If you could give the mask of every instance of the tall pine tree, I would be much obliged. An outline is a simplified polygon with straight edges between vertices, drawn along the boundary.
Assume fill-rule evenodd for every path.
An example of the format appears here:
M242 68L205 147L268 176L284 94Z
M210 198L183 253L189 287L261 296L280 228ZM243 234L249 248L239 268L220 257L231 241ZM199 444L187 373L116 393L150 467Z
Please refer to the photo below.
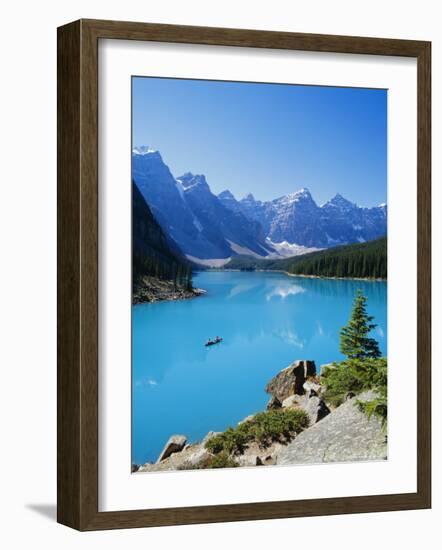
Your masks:
M374 329L377 325L373 323L373 317L368 315L366 309L367 298L358 289L353 305L351 316L348 325L342 328L340 334L340 351L350 359L380 358L381 354L377 341L369 336L370 331Z

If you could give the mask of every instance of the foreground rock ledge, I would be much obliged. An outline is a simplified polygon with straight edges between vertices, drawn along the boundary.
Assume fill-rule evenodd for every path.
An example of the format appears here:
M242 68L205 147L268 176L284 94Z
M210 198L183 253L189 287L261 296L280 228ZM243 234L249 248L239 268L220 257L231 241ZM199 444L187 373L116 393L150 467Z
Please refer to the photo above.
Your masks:
M323 396L324 389L316 373L315 362L307 360L296 361L276 375L266 386L266 391L272 394L268 409L291 408L302 409L308 414L310 426L290 440L276 441L264 449L255 441L248 444L242 454L232 456L239 466L253 466L320 463L387 459L387 437L379 419L373 415L370 419L359 409L358 401L369 401L375 397L374 392L369 391L348 399L345 403L333 410L328 407ZM184 435L173 435L167 442L155 464L149 463L133 468L133 472L154 472L172 470L186 470L204 467L213 456L205 447L205 443L218 433L210 431L202 441L188 445ZM237 424L253 419L254 415L250 415Z
M383 460L387 458L387 435L382 429L380 420L373 415L370 419L358 409L357 401L367 401L374 398L373 392L366 392L350 399L313 426L301 433L290 443L281 450L277 458L277 464L281 465L353 461L376 460Z

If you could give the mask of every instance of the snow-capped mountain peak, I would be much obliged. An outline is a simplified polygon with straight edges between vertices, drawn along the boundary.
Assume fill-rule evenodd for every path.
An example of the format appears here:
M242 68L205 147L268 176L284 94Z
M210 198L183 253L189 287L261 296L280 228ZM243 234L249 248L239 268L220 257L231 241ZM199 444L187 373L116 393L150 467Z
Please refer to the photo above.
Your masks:
M252 193L249 193L243 197L242 201L255 202L257 201Z
M313 200L310 192L308 188L304 187L299 190L295 192L289 194L285 197L288 199L288 202L297 202L303 200Z
M294 193L294 195L301 196L311 196L310 190L308 188L304 187Z
M338 194L335 194L333 198L326 202L326 203L322 206L326 208L329 207L338 208L342 210L346 210L355 208L359 207L354 203L344 198L341 194L337 193Z
M218 198L222 200L236 200L234 196L230 191L230 190L227 189L218 194Z
M261 224L266 237L274 243L284 243L295 244L313 248L322 248L355 242L360 242L377 238L385 234L387 230L387 206L368 208L361 208L338 193L321 207L317 205L308 189L304 187L296 192L282 196L274 200L262 202L249 195L239 201L229 198L222 199L225 206L234 210L243 212L246 217Z
M187 188L190 184L190 183L193 179L195 177L193 173L189 172L187 172L180 176L176 180L180 182L183 188Z
M133 148L132 153L135 155L146 155L155 153L159 154L158 150L152 148L149 146L143 145L141 146L137 146Z
M187 172L178 178L177 179L181 184L185 191L189 191L191 189L195 187L204 187L208 188L208 184L204 175L195 175L191 172Z

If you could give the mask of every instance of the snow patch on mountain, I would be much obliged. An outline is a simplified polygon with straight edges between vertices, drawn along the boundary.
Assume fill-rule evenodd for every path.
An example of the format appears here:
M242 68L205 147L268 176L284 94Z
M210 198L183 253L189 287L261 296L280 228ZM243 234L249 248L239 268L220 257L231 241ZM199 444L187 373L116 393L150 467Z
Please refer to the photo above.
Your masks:
M244 246L241 246L234 242L230 240L228 240L229 243L231 247L232 251L239 255L247 255L262 259L271 257L268 255L266 255L266 251L263 250L263 254L261 255Z
M179 193L182 199L184 200L184 188L182 183L180 179L177 179L176 181L176 185Z
M159 151L148 146L139 146L133 148L132 153L135 155L146 155L156 153Z
M287 241L283 241L279 243L273 243L270 239L266 239L266 241L269 245L275 252L270 254L267 258L272 259L280 257L290 257L297 256L318 251L323 249L320 248L310 247L306 247L301 245L288 243Z
M334 239L327 233L325 234L327 241L327 242L330 247L338 245L340 241L336 239Z
M277 201L281 202L281 201L286 203L287 204L292 204L292 203L307 199L307 200L311 199L311 195L309 189L305 188L300 189L300 190L277 199Z
M193 222L194 226L196 227L199 232L201 232L203 231L203 227L196 217L194 217Z
M231 259L231 257L214 259L206 259L200 258L187 254L186 253L186 258L192 262L207 267L217 268L222 267L228 263Z
M178 178L183 188L185 193L186 193L197 187L202 186L209 189L206 179L204 175L199 174L195 175L191 172L187 172Z

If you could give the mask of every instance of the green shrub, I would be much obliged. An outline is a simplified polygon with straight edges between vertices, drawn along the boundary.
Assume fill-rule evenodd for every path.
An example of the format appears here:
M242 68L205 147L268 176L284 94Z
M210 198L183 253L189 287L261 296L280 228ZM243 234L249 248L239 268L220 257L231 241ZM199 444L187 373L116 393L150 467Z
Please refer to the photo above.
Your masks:
M258 413L253 418L242 423L235 428L230 427L224 432L213 437L206 442L206 448L211 452L215 454L225 452L229 454L236 453L242 453L247 443L255 441L264 446L271 444L272 441L278 441L290 438L293 434L303 430L308 426L308 416L303 410L295 409L277 409Z
M239 427L235 429L230 427L224 432L211 438L206 442L205 447L211 452L215 454L225 451L229 453L236 452L243 452L245 444L247 443L246 434Z
M326 388L324 395L325 400L332 405L336 407L343 403L348 392L359 393L363 390L363 383L357 375L354 369L353 369L350 361L344 361L340 363L334 363L332 368L327 368L322 377L322 383Z
M372 389L377 393L376 397L369 401L364 402L358 401L358 404L361 410L370 418L373 414L381 419L383 427L386 425L387 419L387 411L388 407L387 398L387 359L384 358L374 361L372 365L370 361L365 366L364 377L367 388L370 383Z
M237 462L232 458L229 455L226 451L222 451L209 459L204 467L209 468L233 468L239 466Z
M362 412L364 412L369 419L374 415L380 418L383 427L385 427L387 420L387 399L386 395L377 397L372 400L368 401L357 401L359 407Z
M195 463L188 461L181 464L177 467L177 470L195 470L217 468L229 468L238 467L239 465L226 451L222 451L217 454L205 458Z
M265 445L274 441L279 441L281 437L288 438L295 432L301 431L308 426L308 417L304 410L296 409L276 409L265 412L261 412L256 415L250 420L241 425L253 439L257 440L260 444Z
M385 424L387 416L387 358L366 358L364 359L349 359L342 362L334 364L334 368L327 369L322 376L322 382L326 388L324 397L326 401L335 406L339 406L345 399L346 395L350 392L357 394L367 390L372 390L376 392L377 397L371 401L363 402L358 402L361 409L370 417L374 414L382 419Z

